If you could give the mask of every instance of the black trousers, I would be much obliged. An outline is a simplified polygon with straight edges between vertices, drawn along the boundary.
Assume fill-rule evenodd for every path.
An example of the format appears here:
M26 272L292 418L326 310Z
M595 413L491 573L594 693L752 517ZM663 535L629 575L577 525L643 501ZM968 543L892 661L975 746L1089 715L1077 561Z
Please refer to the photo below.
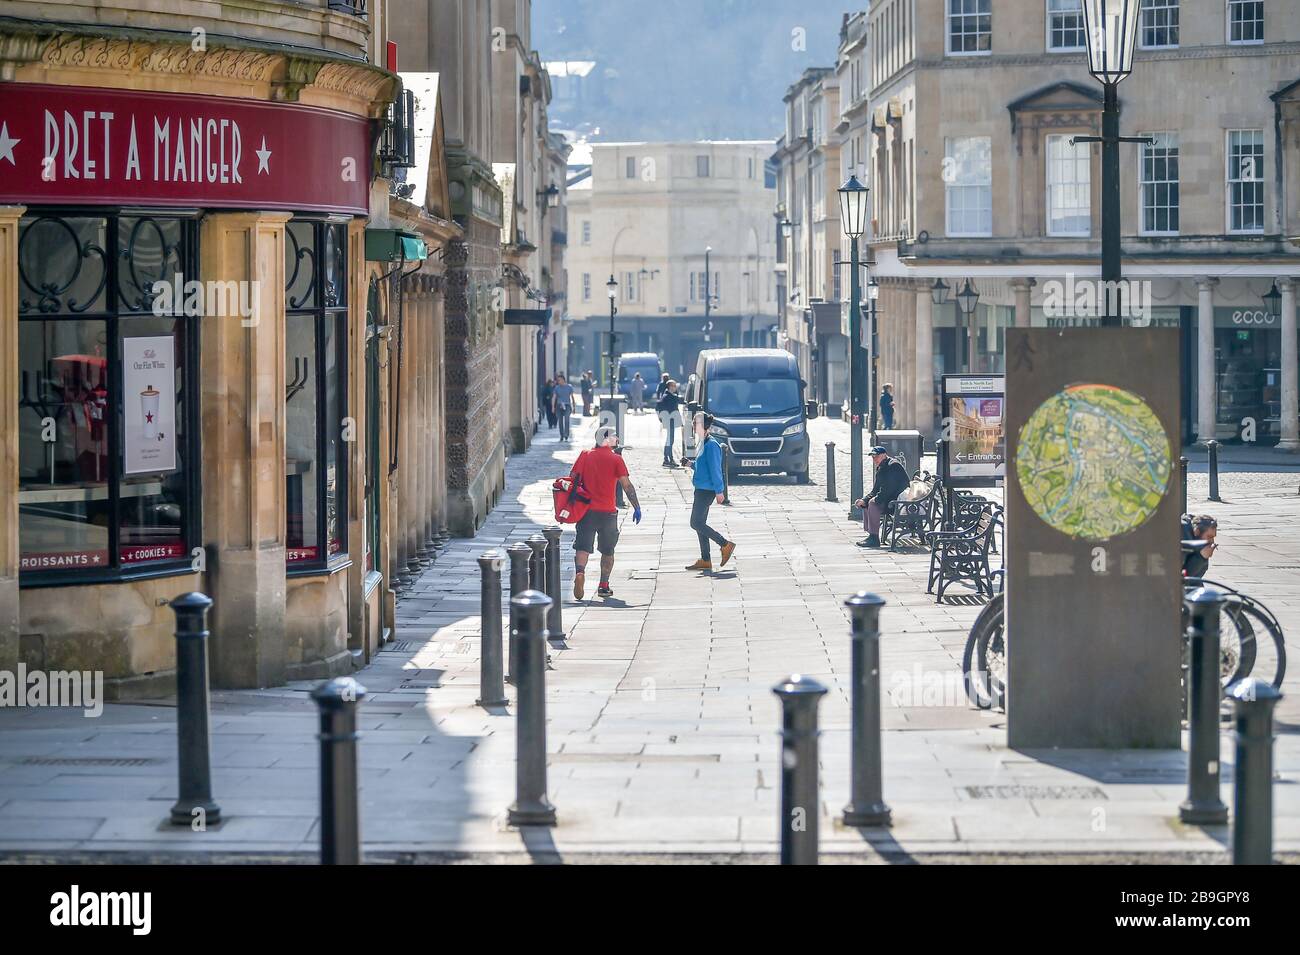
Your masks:
M690 527L696 531L700 544L701 560L711 561L710 546L710 541L716 542L720 546L727 543L726 538L707 524L707 519L710 508L716 498L715 492L703 489L695 488Z
M667 423L665 436L664 457L665 463L669 464L674 463L674 453L675 433L677 421L677 414L674 412L669 412L666 419Z

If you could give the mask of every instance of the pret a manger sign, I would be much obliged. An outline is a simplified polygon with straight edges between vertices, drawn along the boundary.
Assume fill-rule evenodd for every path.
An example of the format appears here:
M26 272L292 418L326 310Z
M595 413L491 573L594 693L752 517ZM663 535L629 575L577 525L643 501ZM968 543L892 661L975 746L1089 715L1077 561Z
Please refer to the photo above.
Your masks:
M366 213L370 170L368 120L334 110L213 97L31 84L0 83L0 203L114 203L171 206L283 208Z

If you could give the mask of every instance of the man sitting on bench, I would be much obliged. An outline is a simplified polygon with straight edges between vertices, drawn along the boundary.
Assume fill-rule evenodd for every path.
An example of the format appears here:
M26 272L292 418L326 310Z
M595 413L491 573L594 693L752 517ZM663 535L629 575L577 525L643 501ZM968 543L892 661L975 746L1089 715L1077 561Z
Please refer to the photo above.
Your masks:
M864 527L869 536L864 540L857 543L859 547L880 548L879 532L882 518L886 510L909 486L910 478L905 468L899 461L890 457L885 446L875 446L868 450L875 467L875 477L871 492L864 498L854 502L855 507L864 508Z

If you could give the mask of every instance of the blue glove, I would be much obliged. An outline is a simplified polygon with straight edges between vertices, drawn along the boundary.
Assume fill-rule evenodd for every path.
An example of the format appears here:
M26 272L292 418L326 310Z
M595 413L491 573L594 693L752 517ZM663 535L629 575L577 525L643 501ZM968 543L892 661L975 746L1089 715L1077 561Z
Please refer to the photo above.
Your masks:
M639 524L642 518L642 510L638 507L634 509L633 516L634 524Z

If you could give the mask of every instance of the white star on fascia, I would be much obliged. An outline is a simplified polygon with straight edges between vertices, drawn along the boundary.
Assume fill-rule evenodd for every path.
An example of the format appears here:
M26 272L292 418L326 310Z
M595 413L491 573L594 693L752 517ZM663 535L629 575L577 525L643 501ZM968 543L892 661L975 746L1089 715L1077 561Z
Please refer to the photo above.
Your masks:
M13 151L13 147L22 141L19 139L10 137L7 128L7 123L0 123L0 159L4 159L8 160L10 164L16 166L16 162Z
M269 175L269 159L271 155L271 150L267 149L265 137L263 135L261 143L261 148L254 151L258 158L258 174L265 173Z

